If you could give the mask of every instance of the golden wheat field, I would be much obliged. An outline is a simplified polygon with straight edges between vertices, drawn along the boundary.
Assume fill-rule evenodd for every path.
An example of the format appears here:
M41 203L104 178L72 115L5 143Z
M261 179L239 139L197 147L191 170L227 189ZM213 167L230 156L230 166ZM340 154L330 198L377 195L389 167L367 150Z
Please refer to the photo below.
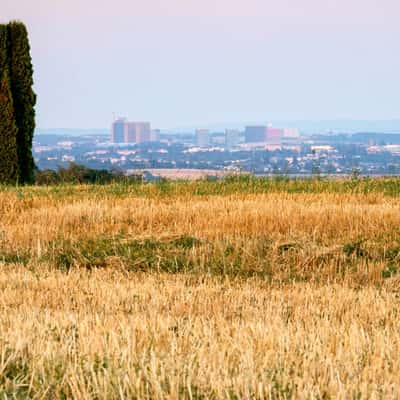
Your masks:
M245 180L231 183L208 182L89 186L0 188L0 398L81 399L395 399L400 397L400 252L400 183L396 180L349 182L278 182Z

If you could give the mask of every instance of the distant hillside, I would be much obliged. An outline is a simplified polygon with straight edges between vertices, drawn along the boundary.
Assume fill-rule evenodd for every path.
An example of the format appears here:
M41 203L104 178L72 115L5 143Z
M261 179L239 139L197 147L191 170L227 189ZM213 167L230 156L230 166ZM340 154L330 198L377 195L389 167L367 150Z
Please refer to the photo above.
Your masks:
M35 131L35 136L38 135L62 135L71 136L94 135L102 135L109 134L111 130L107 129L82 129L78 128L74 129L62 128L55 128L45 129L37 128Z

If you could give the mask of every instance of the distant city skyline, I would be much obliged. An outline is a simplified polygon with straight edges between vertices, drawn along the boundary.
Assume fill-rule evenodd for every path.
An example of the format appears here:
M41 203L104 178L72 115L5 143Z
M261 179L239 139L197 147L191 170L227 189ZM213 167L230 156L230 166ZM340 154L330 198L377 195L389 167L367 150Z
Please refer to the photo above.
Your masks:
M108 128L113 114L128 115L135 120L149 120L156 128L169 129L187 126L199 128L228 121L312 120L383 120L400 118L400 53L398 49L400 3L393 0L328 0L323 2L315 0L277 0L217 1L171 0L167 3L159 0L138 1L116 0L112 2L88 0L83 3L77 0L61 0L57 2L46 0L0 0L1 20L20 19L27 24L30 34L35 74L35 89L38 95L37 124L38 128Z

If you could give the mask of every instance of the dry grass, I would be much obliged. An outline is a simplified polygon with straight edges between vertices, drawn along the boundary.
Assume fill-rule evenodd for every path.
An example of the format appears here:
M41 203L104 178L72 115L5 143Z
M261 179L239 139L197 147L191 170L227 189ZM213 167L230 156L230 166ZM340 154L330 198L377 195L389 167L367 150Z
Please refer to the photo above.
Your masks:
M0 191L0 394L5 398L52 398L103 399L118 398L157 399L344 398L398 398L400 394L400 324L399 320L400 284L397 274L400 262L400 198L377 190L364 193L339 182L320 190L298 193L277 187L266 190L221 190L226 195L215 195L211 183L197 184L181 183L166 190L154 184L138 188L104 187L78 187L7 189Z

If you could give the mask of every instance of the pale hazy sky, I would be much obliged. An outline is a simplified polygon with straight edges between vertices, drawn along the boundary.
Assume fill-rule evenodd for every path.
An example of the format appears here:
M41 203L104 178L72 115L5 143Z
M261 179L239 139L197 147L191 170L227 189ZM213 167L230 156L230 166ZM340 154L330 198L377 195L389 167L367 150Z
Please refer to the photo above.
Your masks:
M37 120L39 127L109 127L114 112L134 120L150 120L154 126L162 128L222 122L263 121L274 119L387 119L400 117L400 0L142 0L0 0L0 22L18 18L26 23L30 32L35 75L35 89L38 95Z

